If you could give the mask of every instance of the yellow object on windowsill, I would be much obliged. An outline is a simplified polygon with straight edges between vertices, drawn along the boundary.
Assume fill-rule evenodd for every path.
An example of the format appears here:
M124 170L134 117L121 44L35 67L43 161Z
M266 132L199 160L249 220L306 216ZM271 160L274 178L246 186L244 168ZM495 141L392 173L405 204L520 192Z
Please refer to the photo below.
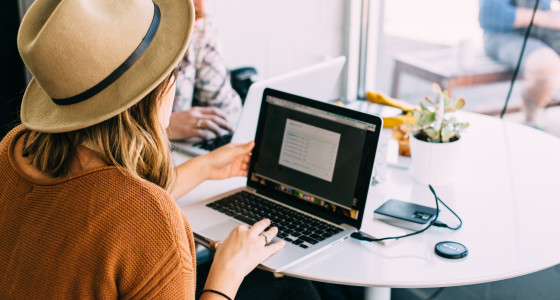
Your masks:
M392 98L382 94L378 93L370 92L366 92L366 98L369 102L374 103L381 105L389 106L397 108L402 110L404 112L402 114L383 118L384 123L383 128L393 128L400 125L405 124L412 124L416 123L416 119L413 117L412 112L414 110L419 109L419 107L408 103L398 99Z
M419 110L420 108L419 106L411 104L401 100L389 97L383 94L371 92L366 92L366 98L369 102L387 106L389 106L401 109L404 112L410 112L414 110Z
M369 102L397 108L403 110L402 114L388 117L383 117L383 128L392 128L393 132L393 138L398 141L399 147L399 155L404 156L410 156L410 146L407 133L411 130L406 124L414 124L418 121L414 117L412 111L421 109L420 107L379 93L367 92L366 94L366 98Z

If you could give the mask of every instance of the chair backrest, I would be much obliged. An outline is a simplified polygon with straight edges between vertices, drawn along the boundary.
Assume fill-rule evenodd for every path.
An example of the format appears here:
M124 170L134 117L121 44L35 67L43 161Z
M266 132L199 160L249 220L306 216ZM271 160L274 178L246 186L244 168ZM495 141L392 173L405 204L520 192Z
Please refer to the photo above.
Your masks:
M246 97L250 86L256 81L257 70L253 67L240 67L230 71L230 81L233 88L239 95L241 99L242 103L244 103Z

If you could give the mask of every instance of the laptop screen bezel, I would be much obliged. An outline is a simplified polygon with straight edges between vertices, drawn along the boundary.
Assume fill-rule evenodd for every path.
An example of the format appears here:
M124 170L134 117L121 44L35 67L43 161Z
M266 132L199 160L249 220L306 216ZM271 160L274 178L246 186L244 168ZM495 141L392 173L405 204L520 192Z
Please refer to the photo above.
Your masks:
M286 194L255 182L251 180L259 155L267 111L269 104L266 100L268 96L274 97L334 114L375 125L374 137L372 142L376 145L371 145L373 149L377 149L380 134L382 127L382 120L379 116L368 114L327 103L295 95L272 89L266 87L263 94L258 123L255 138L255 146L252 152L252 156L248 172L247 186L254 188L259 193L274 199L278 199L283 203L338 224L344 223L350 225L359 229L362 223L373 167L376 150L370 153L366 153L371 159L372 164L365 167L365 173L363 177L368 178L359 184L367 185L364 199L359 199L358 208L358 215L356 219L328 212L314 204L305 201L297 200Z

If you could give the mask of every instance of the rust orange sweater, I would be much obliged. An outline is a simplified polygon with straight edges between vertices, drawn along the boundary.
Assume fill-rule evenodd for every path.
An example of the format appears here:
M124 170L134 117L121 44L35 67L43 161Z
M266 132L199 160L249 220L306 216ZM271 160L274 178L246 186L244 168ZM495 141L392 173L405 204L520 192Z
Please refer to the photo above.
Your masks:
M9 133L0 144L0 299L152 299L194 299L195 287L195 252L192 232L184 215L167 192L154 184L136 179L114 167L105 167L92 170L66 178L44 183L38 182L27 176L15 164L13 151L14 141L24 128L20 126Z

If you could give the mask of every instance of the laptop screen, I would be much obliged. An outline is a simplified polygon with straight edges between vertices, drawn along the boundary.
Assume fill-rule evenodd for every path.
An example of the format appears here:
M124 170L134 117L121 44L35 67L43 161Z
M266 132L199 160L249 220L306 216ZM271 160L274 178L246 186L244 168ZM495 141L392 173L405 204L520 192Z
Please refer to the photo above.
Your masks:
M367 195L376 148L379 137L380 122L378 117L360 113L339 107L268 89L264 93L256 139L256 145L250 169L249 180L251 186L263 187L285 196L299 203L304 203L306 208L325 213L352 225L360 224Z

